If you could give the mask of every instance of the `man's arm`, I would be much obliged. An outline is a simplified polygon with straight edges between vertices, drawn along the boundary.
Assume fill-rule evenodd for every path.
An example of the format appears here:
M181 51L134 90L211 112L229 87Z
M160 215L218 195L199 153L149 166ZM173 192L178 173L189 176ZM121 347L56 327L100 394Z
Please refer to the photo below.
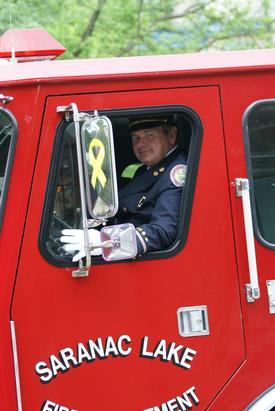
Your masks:
M138 226L136 228L138 255L140 255L150 251L164 250L170 247L176 239L178 228L178 221L181 197L183 187L177 187L170 183L168 188L163 190L158 197L149 223Z

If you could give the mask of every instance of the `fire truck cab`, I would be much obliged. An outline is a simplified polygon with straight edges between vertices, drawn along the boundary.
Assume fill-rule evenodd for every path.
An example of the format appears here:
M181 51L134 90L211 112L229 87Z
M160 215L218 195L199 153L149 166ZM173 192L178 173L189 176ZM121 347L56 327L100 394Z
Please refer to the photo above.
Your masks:
M275 134L275 50L262 50L106 59L9 62L0 66L0 328L0 409L11 411L182 411L186 410L231 411L268 411L275 410ZM187 158L187 174L180 207L177 238L171 248L137 255L135 241L135 227L115 225L119 190L129 178L124 171L136 162L128 132L129 118L144 115L172 115L178 131L178 143ZM72 263L73 253L66 252L60 240L62 229L83 229L85 242L85 258ZM91 256L87 232L90 227L99 227L103 256ZM90 148L97 145L96 155Z

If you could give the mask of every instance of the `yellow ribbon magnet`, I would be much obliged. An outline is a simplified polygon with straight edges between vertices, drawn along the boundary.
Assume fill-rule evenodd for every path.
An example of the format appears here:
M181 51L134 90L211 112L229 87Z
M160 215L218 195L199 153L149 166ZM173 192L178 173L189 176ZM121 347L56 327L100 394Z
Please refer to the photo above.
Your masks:
M99 139L95 138L91 141L91 142L89 146L89 153L88 151L89 159L90 163L93 168L91 183L94 189L95 189L96 184L97 180L98 179L103 189L105 187L107 180L107 179L102 169L102 165L105 157L105 148L103 144ZM98 154L96 158L93 151L93 150L96 146L98 149Z

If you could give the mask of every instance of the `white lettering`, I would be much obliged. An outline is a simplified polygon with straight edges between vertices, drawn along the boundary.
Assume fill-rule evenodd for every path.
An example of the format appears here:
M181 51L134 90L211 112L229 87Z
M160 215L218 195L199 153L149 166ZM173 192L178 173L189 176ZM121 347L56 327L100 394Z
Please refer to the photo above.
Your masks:
M148 336L144 336L146 337L143 337L142 341L141 352L141 356L144 357L153 357L153 353L152 352L148 352L147 349L148 340Z
M64 365L55 355L51 355L50 358L50 362L52 370L54 376L56 376L58 371L64 372L66 371L66 367Z
M80 365L83 361L84 360L88 362L92 361L92 358L88 351L85 347L83 343L79 343L77 348L78 350L78 355L77 353L78 358L78 362Z
M48 363L44 361L38 362L35 366L35 373L39 376L41 383L48 383L60 373L64 373L73 367L77 367L85 361L91 362L98 358L101 359L109 357L128 356L132 351L131 344L131 338L127 335L122 335L115 341L112 336L107 336L105 342L100 338L88 340L86 344L79 342L75 348L68 347L61 349L57 355L50 355ZM191 364L197 352L190 348L178 345L174 342L168 343L163 339L156 343L152 350L150 347L149 336L144 336L141 341L140 353L140 357L153 359L158 358L162 361L171 361L178 366L187 369L191 369ZM174 405L169 405L169 410L165 404L161 410L158 410L153 407L154 411L169 411L173 411ZM192 396L192 389L189 394ZM195 393L193 398L195 401Z
M186 348L183 353L180 362L180 366L182 366L184 368L190 369L191 367L192 366L185 361L192 361L194 356L195 356L197 352L194 350L190 348L186 347Z
M96 340L97 342L92 341L94 340L89 340L88 345L89 343L89 347L91 354L92 359L95 359L97 354L100 358L104 358L104 350L101 337Z
M165 340L161 340L158 344L153 354L154 357L160 357L164 360L168 359L167 358L166 353L166 342Z
M47 365L45 362L41 361L36 364L35 370L38 375L42 375L40 378L41 381L45 383L46 383L52 379L53 375L52 371L48 368L46 367Z
M167 403L169 410L170 411L176 410L178 406L176 399L171 399L173 400L169 400Z
M117 349L116 345L112 337L108 336L106 340L105 351L105 356L110 356L108 355L117 356L119 355L119 353Z
M143 357L150 358L154 357L155 358L159 357L162 361L173 361L174 364L179 366L183 368L190 369L191 365L189 364L193 359L196 353L196 351L189 348L181 345L177 345L173 342L167 347L164 339L158 342L153 350L150 352L148 348L149 344L149 337L145 336L141 342L141 349L140 356Z
M117 343L118 350L121 356L126 356L130 354L132 349L129 346L125 351L122 347L123 342L125 342L125 344L129 344L131 342L131 338L127 335L123 335L119 337Z
M169 351L167 355L167 361L171 361L171 360L176 364L178 365L180 362L179 360L178 351L182 350L183 346L181 345L176 346L176 345L173 341L170 346Z
M165 403L161 404L161 406L156 406L149 408L148 408L143 411L184 411L192 409L194 405L198 405L199 401L199 400L197 396L194 391L195 391L195 387L193 386L187 390L180 396L171 399Z
M41 411L54 411L54 410L53 406L54 408L56 404L48 400L45 404Z
M199 403L199 400L194 391L195 391L195 386L193 386L187 390L186 393L191 395L196 405Z
M67 407L60 405L57 404L51 401L47 400L43 405L41 409L41 411L78 411L75 409L70 409Z
M130 354L132 350L130 346L126 346L131 342L131 338L127 335L123 335L118 338L117 342L114 341L113 337L109 336L106 339L105 344L100 337L96 340L89 340L85 346L83 343L78 343L75 350L69 347L64 348L58 352L58 356L52 354L49 357L49 365L45 362L41 361L36 364L35 369L36 372L39 376L41 383L49 383L58 373L63 373L67 371L72 367L77 367L84 361L89 362L93 361L97 358L101 359L110 356L116 357L119 356L126 356Z
M182 394L182 397L179 396L176 398L181 410L185 411L187 405L188 409L192 408L192 404L193 405L191 401L188 397L187 392L186 392Z
M75 357L74 356L73 350L70 348L65 348L60 351L60 355L62 359L64 364L67 369L70 368L70 362L71 362L73 366L78 366L78 363Z

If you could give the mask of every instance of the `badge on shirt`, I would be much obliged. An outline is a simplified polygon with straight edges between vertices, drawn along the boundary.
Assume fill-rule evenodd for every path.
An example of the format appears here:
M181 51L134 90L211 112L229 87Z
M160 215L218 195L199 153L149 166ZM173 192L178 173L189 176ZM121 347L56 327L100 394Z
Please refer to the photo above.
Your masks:
M187 166L183 164L179 164L175 166L171 169L170 176L171 181L174 185L178 187L181 187L185 184Z

